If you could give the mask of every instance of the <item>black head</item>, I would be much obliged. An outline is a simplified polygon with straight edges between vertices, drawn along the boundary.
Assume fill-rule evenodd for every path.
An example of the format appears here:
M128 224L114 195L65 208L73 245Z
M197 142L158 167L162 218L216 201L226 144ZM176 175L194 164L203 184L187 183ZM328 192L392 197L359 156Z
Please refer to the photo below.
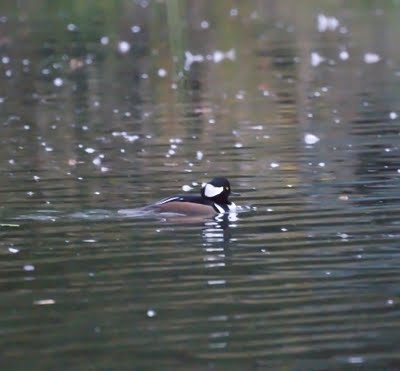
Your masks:
M205 198L213 200L219 203L229 203L228 197L231 193L231 189L229 181L224 177L215 177L209 182L204 185L201 190L201 196Z

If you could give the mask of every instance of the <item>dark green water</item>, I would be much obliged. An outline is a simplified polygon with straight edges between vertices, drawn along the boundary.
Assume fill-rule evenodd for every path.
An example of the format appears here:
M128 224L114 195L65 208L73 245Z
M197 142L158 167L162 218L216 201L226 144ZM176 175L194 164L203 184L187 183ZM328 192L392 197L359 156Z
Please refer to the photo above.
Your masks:
M398 49L400 6L399 2L298 2L284 1L246 2L148 1L88 2L37 1L0 4L0 364L2 370L307 370L344 369L395 370L399 368L400 314L400 191L400 54ZM195 219L182 218L168 219L119 215L118 210L137 207L183 191L184 184L199 193L200 184L217 175L227 176L241 196L233 199L246 210L223 218Z

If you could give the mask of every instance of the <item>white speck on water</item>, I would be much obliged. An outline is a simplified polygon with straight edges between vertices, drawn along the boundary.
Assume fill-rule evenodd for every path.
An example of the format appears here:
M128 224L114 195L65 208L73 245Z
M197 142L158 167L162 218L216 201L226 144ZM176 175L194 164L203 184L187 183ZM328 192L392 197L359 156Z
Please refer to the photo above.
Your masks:
M158 76L161 77L166 77L167 75L167 71L165 69L161 68L158 70Z
M93 243L98 242L94 239L86 239L81 242L89 243Z
M221 51L214 51L213 55L212 56L213 61L216 63L220 63L224 58L224 53Z
M270 164L271 169L272 168L276 168L280 166L279 163L273 162Z
M292 184L288 184L287 186L288 188L292 188L294 186Z
M74 24L70 23L72 24L68 24L67 27L68 31L76 31L78 27Z
M203 20L200 25L202 29L208 29L209 27L209 22L205 20Z
M5 100L4 97L0 97L0 104L4 103Z
M169 149L168 152L169 155L171 156L176 154L176 151L172 149Z
M104 167L104 166L100 168L100 171L103 172L108 172L109 170L109 168L108 167Z
M268 212L272 212L275 211L271 208L268 208L267 210Z
M176 90L178 87L179 86L175 83L172 83L171 85L171 89Z
M39 181L40 179L40 177L35 175L34 177L33 175L33 179L36 181Z
M316 52L312 52L310 57L311 63L312 66L315 67L322 63L325 59Z
M254 130L263 130L263 126L261 125L255 125L257 126L252 126L251 129Z
M391 120L395 120L398 116L396 112L390 112L389 116Z
M339 237L345 240L348 239L349 235L345 233L341 233L340 235L339 233Z
M85 152L89 154L91 154L95 152L95 149L89 147L85 149Z
M339 58L342 60L348 60L349 58L349 54L346 50L342 50L339 54Z
M53 84L58 87L61 87L63 84L63 79L58 77L53 80Z
M388 299L386 303L389 305L393 305L394 304L394 300L392 299Z
M320 167L325 167L325 163L323 162L319 162L318 165Z
M100 43L103 45L108 45L109 43L109 37L105 36L103 36L102 38L101 36Z
M203 159L204 155L202 151L197 151L196 154L196 158L199 162L200 161Z
M4 64L8 64L10 62L10 58L7 56L3 56L2 59L2 63Z
M184 185L183 184L182 189L184 192L188 192L194 188L188 185Z
M10 159L9 161L8 159L8 163L12 165L16 164L15 163L15 160L14 159ZM400 172L400 169L397 171Z
M326 271L325 274L325 275L330 276L331 274L331 272L330 271Z
M335 31L338 26L339 26L339 22L337 18L328 16L326 16L323 14L318 14L317 21L317 26L318 32L333 31Z
M208 285L221 285L226 284L226 280L209 280L207 281Z
M45 149L46 152L52 152L53 150L53 148L51 147L46 146Z
M30 130L30 125L24 125L24 130Z
M243 146L243 144L241 143L235 143L234 147L235 145L235 148L242 148Z
M320 141L320 138L315 135L310 133L306 133L304 136L304 140L306 144L311 145L316 143Z
M35 305L51 305L55 304L55 300L51 299L39 299L41 300L37 300L32 303Z
M98 191L95 191L94 193L95 195L99 195L102 194Z
M149 75L145 73L143 73L142 75L141 73L141 78L144 79L148 79Z
M211 124L215 124L215 119L211 118L207 121Z
M364 62L368 64L373 64L379 62L381 58L380 57L378 54L374 53L365 53L364 56Z
M120 41L118 44L118 50L121 54L125 54L129 52L131 47L130 43L126 41Z
M133 33L139 33L141 31L141 27L139 25L135 25L131 27L132 34Z
M34 265L29 264L25 264L27 265L24 265L23 270L29 272L34 271L35 269Z
M364 361L363 357L359 356L351 356L348 358L348 362L352 364L360 364L364 362Z
M93 159L92 163L96 166L100 166L102 161L100 156L97 156L97 157Z
M147 317L152 318L156 316L157 314L155 310L153 309L148 309L146 313Z
M8 251L13 254L15 254L19 252L20 250L19 249L10 247L9 249L8 247Z
M235 17L238 16L239 12L237 8L231 8L230 11L230 15L231 17Z
M287 232L289 230L286 228L281 228L282 233L283 232Z

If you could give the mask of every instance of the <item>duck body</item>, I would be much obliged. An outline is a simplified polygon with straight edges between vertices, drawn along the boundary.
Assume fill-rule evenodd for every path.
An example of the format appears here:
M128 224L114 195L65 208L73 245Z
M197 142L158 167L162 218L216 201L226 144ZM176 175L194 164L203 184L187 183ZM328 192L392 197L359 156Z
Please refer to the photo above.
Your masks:
M166 198L144 208L146 210L166 214L178 214L184 216L210 216L235 211L237 207L234 203L229 200L229 196L231 193L230 183L225 177L216 177L202 187L200 195L178 195Z

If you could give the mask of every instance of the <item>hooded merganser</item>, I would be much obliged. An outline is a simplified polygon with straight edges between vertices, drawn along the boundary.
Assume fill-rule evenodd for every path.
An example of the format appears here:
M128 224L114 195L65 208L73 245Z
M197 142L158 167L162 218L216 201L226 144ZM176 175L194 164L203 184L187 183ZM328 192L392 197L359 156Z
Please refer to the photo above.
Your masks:
M163 213L179 214L185 216L209 216L217 214L220 214L236 210L236 205L228 199L230 194L237 194L232 192L229 181L223 177L215 177L201 188L200 196L194 195L178 195L166 198L144 208L145 210Z

